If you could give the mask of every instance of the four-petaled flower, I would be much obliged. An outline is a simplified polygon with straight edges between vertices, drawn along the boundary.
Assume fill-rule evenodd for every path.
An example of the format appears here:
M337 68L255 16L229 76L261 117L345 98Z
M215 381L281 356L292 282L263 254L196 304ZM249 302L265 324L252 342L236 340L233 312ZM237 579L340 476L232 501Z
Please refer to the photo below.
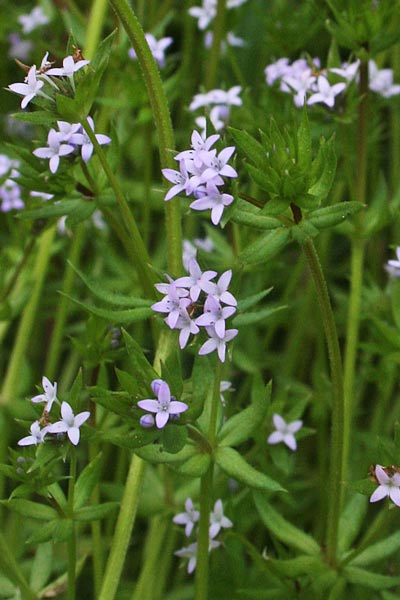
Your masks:
M67 433L68 437L72 444L76 446L79 442L80 436L80 432L79 428L83 425L90 416L90 411L85 411L75 415L70 405L64 401L61 406L61 414L62 420L48 426L47 431L50 433Z
M284 442L291 450L295 451L297 448L297 443L294 434L301 428L303 423L302 420L296 420L290 423L286 423L286 421L278 414L273 414L273 422L276 429L268 438L267 442L272 445L277 443Z
M24 109L34 97L40 93L40 91L44 84L44 82L37 79L36 74L36 65L33 65L29 70L28 74L26 78L25 83L19 83L11 84L7 87L16 94L24 96L21 102L21 108Z
M36 445L43 442L46 434L48 431L47 427L40 429L39 421L35 421L30 428L31 435L23 438L18 441L18 446Z
M40 394L33 397L31 400L33 403L46 402L45 408L46 412L50 413L54 401L57 401L57 382L51 383L47 377L43 376L42 381L42 386L45 394Z
M139 407L151 413L155 413L156 428L162 429L167 423L171 416L178 415L188 409L188 405L182 402L176 400L172 396L168 384L163 381L159 384L159 380L153 380L158 383L158 385L155 392L157 396L157 399L145 399L138 402Z
M216 537L222 528L231 528L233 525L232 521L225 516L223 512L223 507L222 500L220 499L215 502L214 509L210 514L210 518L209 537L212 539Z
M391 476L389 476L381 465L376 465L375 474L380 485L376 489L370 497L370 502L377 502L388 496L393 502L395 504L400 507L400 473L395 473Z
M62 135L53 128L49 131L47 142L49 146L40 148L33 151L33 154L39 158L49 159L49 166L50 170L53 174L57 171L60 161L60 157L65 156L75 151L75 147L69 144L62 143Z
M199 511L194 509L192 500L189 496L185 502L185 512L179 514L173 517L173 523L180 525L185 525L185 533L186 537L190 537L191 534L196 523L199 521L200 513Z

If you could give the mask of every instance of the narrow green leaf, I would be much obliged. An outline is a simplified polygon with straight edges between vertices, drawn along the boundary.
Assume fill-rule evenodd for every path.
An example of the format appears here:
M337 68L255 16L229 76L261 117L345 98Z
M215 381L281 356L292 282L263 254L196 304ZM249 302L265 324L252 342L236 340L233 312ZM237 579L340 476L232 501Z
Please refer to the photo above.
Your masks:
M322 557L319 557L307 555L302 555L292 559L283 559L279 560L275 559L268 559L275 571L291 579L296 579L302 575L309 575L314 581L317 576L327 572L329 568L327 564L323 561Z
M311 136L306 104L305 102L302 112L302 116L300 126L297 132L297 155L296 160L298 167L308 173L311 165L311 153L312 149L311 144Z
M229 127L229 131L233 138L238 149L255 165L261 169L265 168L268 164L266 155L266 151L260 142L259 142L244 130L240 130Z
M191 400L185 398L185 402L189 405L189 409L184 413L186 419L194 421L202 414L207 395L212 387L213 376L208 357L196 355L194 362L192 373L192 395Z
M282 227L282 223L276 218L263 215L249 211L244 210L236 209L231 216L230 220L237 224L242 225L248 226L256 229L263 230L271 230L276 229Z
M162 431L160 440L164 447L166 452L173 454L178 452L182 450L186 444L187 438L187 428L184 426L169 424Z
M84 469L76 482L74 496L74 510L78 510L86 504L99 480L102 464L102 453L99 453Z
M151 391L150 385L153 380L159 378L158 374L150 364L139 345L127 332L123 330L123 335L133 373L132 374L138 379L139 392L142 398L146 398Z
M318 229L323 229L334 226L344 221L349 216L358 212L365 207L360 202L352 201L347 202L342 202L315 210L309 213L306 220Z
M273 535L282 542L293 548L295 548L308 555L316 556L320 554L321 550L319 545L312 536L306 533L288 521L275 510L260 492L254 492L253 496L255 504L261 519L264 524Z
M267 289L247 297L242 299L238 299L238 305L237 307L239 312L244 312L255 305L272 292L273 286Z
M281 306L275 307L271 306L260 310L246 313L242 314L237 314L232 321L232 326L241 328L240 327L257 323L263 322L267 319L272 315L285 309L289 307L285 306Z
M357 536L364 521L368 505L368 501L367 497L357 493L352 495L352 496L342 512L339 525L339 552L342 553L349 549Z
M178 452L173 454L166 452L162 444L151 444L135 449L135 453L144 460L155 464L176 463L186 461L196 455L197 451L196 447L187 445Z
M336 162L337 162L334 144L334 134L327 142L323 138L320 143L320 152L317 157L318 164L317 165L317 170L319 175L315 183L309 188L308 193L322 200L327 197L333 183L336 171Z
M253 265L261 263L271 259L273 257L283 248L287 245L291 237L289 229L282 227L263 235L250 245L240 254L239 259L241 263Z
M211 462L211 458L209 454L197 454L190 458L184 463L178 469L181 474L187 475L193 477L202 477L206 472L209 467Z
M240 444L249 439L253 432L257 429L262 426L264 420L267 414L270 404L272 384L271 381L265 388L260 376L255 376L253 380L253 389L257 388L261 388L261 392L253 393L254 399L251 405L229 419L222 427L218 435L218 442L221 447L228 446L235 446Z
M366 570L361 568L348 566L344 569L343 573L347 580L348 581L353 584L358 585L379 591L383 589L388 589L400 585L400 576L395 576L383 575Z
M101 308L87 304L67 294L62 294L75 304L83 309L87 312L104 319L110 323L119 324L124 324L124 325L142 321L148 319L154 314L151 308L135 308L128 310L114 310Z
M49 542L38 545L33 562L31 571L30 584L33 590L40 591L45 586L51 575L53 568L54 561L53 554L53 543Z
M89 522L103 519L106 516L119 507L120 503L115 501L111 501L100 504L88 506L80 509L74 512L74 520L79 521Z
M280 484L268 476L254 469L237 451L230 447L218 447L215 454L215 460L219 467L229 476L252 488L265 490L273 492L276 491L285 491Z
M40 125L45 126L50 128L56 123L58 116L54 113L42 110L36 110L32 112L22 112L11 114L12 118L26 122L36 125Z
M400 531L399 531L368 547L357 556L354 559L351 563L351 565L364 566L380 561L390 556L400 548Z
M30 500L20 499L14 499L6 501L1 501L1 503L11 510L21 515L26 517L48 521L54 519L58 516L56 510L48 506L34 502Z
M118 380L121 386L132 398L132 402L136 401L139 397L138 392L138 386L136 378L130 374L126 372L121 370L116 367L115 370Z

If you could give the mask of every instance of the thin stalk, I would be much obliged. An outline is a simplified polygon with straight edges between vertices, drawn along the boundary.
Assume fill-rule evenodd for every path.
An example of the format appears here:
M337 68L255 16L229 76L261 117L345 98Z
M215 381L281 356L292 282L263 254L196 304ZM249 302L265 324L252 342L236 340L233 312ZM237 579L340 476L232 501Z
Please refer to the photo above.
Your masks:
M2 532L0 530L0 568L3 573L7 575L8 579L14 583L20 592L22 600L39 600L35 592L30 588L20 567L10 550L10 545L7 541Z
M86 32L86 37L84 54L86 59L92 59L94 55L100 40L103 26L106 15L108 0L93 0L93 1Z
M344 413L344 437L343 460L347 468L352 416L354 408L354 386L357 352L359 337L361 298L363 278L365 246L366 242L362 237L362 216L357 219L357 228L352 243L351 272L351 282L346 335L346 342L344 364L344 396L345 400ZM355 199L361 203L366 204L368 153L368 143L367 145L369 111L368 62L362 62L360 68L360 79L359 84L360 102L358 110L357 146L356 163L356 170Z
M146 464L138 456L133 455L123 496L121 503L121 509L117 521L114 535L103 581L100 593L98 600L114 600L116 594L132 531L137 509L142 481Z
M72 522L72 531L67 543L68 563L67 571L68 579L67 600L75 600L76 596L76 587L75 583L76 575L76 562L77 558L76 549L76 532L75 523L73 519L74 507L74 495L76 475L77 465L77 458L75 448L71 448L71 454L70 473L68 487L68 495L67 514Z
M135 265L145 293L152 295L154 290L153 286L155 282L153 274L149 266L150 260L140 232L129 206L125 198L118 181L113 171L106 158L105 154L94 133L87 119L81 123L84 129L93 145L105 173L114 192L117 203L127 231L131 237L136 256Z
M62 288L62 294L60 297L55 317L54 324L45 367L44 372L51 381L55 377L60 357L65 325L67 320L69 304L69 299L67 296L71 295L75 278L75 273L69 263L76 266L79 260L85 236L85 226L81 223L76 229L71 245L68 258L65 268L64 278Z
M147 536L144 552L144 563L131 600L141 600L144 598L153 598L154 594L153 592L158 578L159 569L166 557L163 552L166 541L166 536L169 526L169 522L164 518L157 516L152 519Z
M218 0L216 16L214 22L212 46L211 47L209 60L207 64L207 71L205 81L206 90L210 90L215 87L217 77L218 67L221 51L221 47L225 28L226 6L226 0Z
M16 266L13 274L3 289L0 294L0 303L6 300L8 296L12 291L18 280L19 276L23 269L31 253L36 241L36 237L31 237L28 242L23 252L23 254L19 262Z
M38 243L38 250L32 276L33 283L32 292L29 300L25 308L20 321L15 342L0 395L0 404L7 404L12 401L18 393L20 380L21 366L24 359L25 353L31 341L31 335L35 321L44 282L52 250L52 243L55 233L55 226L53 226L43 233Z
M334 317L327 286L316 250L311 238L308 238L302 245L314 282L320 307L328 350L332 383L332 418L331 457L329 479L329 501L327 523L327 538L326 543L328 560L330 564L335 565L338 540L338 530L343 491L343 480L345 468L343 460L344 434L344 407L342 366L340 350Z
M165 93L159 71L145 38L144 33L132 9L126 0L109 0L123 25L137 56L147 90L158 135L158 142L161 166L174 168L174 161L171 152L175 146L174 137L169 109ZM179 200L173 200L165 203L166 226L168 245L168 268L170 274L179 274L182 270L182 236Z
M200 515L197 552L197 557L195 581L195 591L194 600L207 600L208 596L209 549L209 521L212 501L213 481L213 464L211 463L210 467L201 479L200 496ZM208 434L208 440L211 446L214 446L216 438L218 410L220 402L220 385L222 374L222 363L218 360L214 383Z

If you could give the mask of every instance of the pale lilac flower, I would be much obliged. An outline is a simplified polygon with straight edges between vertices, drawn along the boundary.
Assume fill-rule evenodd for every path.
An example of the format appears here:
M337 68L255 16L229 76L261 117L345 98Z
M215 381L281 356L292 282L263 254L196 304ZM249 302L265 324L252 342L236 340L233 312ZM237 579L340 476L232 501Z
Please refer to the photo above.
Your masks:
M24 208L24 203L21 197L21 189L19 185L14 181L8 178L0 188L0 194L1 206L0 211L5 213L14 210L20 210Z
M51 383L47 377L43 376L42 381L42 386L45 394L40 394L33 397L31 400L33 403L46 402L45 408L46 412L50 413L53 404L56 400L58 403L57 394L57 382Z
M197 249L195 245L193 244L188 240L184 239L183 243L182 262L185 269L187 272L189 269L189 263L192 258L196 258L197 254Z
M150 33L146 33L145 37L148 44L153 57L158 64L160 68L165 68L165 50L173 43L173 38L169 37L162 38L158 40ZM137 57L134 48L130 48L128 52L130 59L136 59Z
M189 14L194 17L198 20L198 29L202 30L206 29L213 19L215 18L217 9L217 0L203 0L203 3L201 7L197 7L197 6L189 8Z
M179 340L179 344L181 349L185 348L189 340L190 334L196 335L200 330L196 323L193 321L185 307L181 307L180 314L175 326L176 329L180 330Z
M74 134L79 132L82 128L80 123L71 123L64 121L57 121L57 123L60 135L60 141L68 143Z
M32 42L28 40L23 40L18 33L11 33L8 38L10 45L8 52L8 56L14 59L18 59L22 61L26 61L29 59L33 46Z
M192 190L189 173L188 173L185 161L181 161L180 166L180 171L168 168L162 169L162 174L166 179L174 184L172 188L168 191L163 201L168 201L183 191L188 195L192 192Z
M375 474L380 485L377 488L373 493L370 498L371 503L379 501L388 496L389 496L393 503L400 507L400 473L395 472L393 476L389 476L385 471L381 465L376 465Z
M175 328L177 322L181 313L181 310L188 307L191 303L190 299L186 297L182 297L182 293L187 295L187 290L183 290L175 285L175 281L168 284L156 284L156 288L160 291L166 289L165 287L159 288L162 286L168 286L168 291L166 296L161 301L154 303L151 307L155 312L168 313L166 321L168 325L171 329Z
M316 80L316 78L312 73L311 69L307 69L306 71L302 72L300 76L296 77L292 75L287 75L282 78L282 83L285 84L295 92L293 99L296 106L301 107L303 106L308 92L313 90L313 86Z
M292 450L295 451L297 448L297 443L294 434L301 428L303 423L302 420L296 420L290 423L286 423L286 421L278 414L273 414L273 422L276 429L268 438L267 443L273 445L278 443L283 442Z
M226 38L221 41L221 51L223 55L227 51L227 46L236 47L243 47L247 44L243 39L237 36L231 31L226 34ZM209 49L212 45L213 41L213 32L210 30L205 33L204 40L204 46Z
M173 523L180 525L185 525L185 533L186 537L190 537L191 534L195 525L199 520L200 512L194 509L193 503L190 497L185 500L185 512L180 513L173 517Z
M196 324L204 327L214 326L215 331L219 338L223 339L225 335L225 320L231 316L236 312L236 308L233 306L228 306L222 307L219 301L212 295L208 295L204 305L204 314L200 316L196 319Z
M217 350L218 356L221 362L225 362L226 348L226 343L232 340L238 333L238 329L231 329L225 330L224 337L220 337L215 330L214 326L210 326L205 328L210 338L202 345L199 351L199 355L205 355Z
M146 399L142 400L137 403L139 407L151 413L155 413L156 428L161 429L167 424L170 417L182 413L188 409L188 405L172 398L168 384L163 381L159 386L157 396L157 400L153 399Z
M85 411L75 415L70 405L64 401L61 405L61 414L62 420L48 426L47 431L50 433L67 433L67 435L72 444L76 446L79 442L80 436L80 428L87 420L90 416L90 411Z
M234 146L224 148L217 156L210 156L206 163L207 167L202 174L202 180L204 183L213 181L216 177L221 176L231 178L235 178L238 176L236 171L229 165L227 163L236 149Z
M227 0L227 8L230 9L235 8L245 3L248 0Z
M231 528L233 525L232 521L226 517L223 513L223 507L222 500L220 499L215 502L213 511L210 514L210 518L209 537L212 539L216 537L222 528Z
M35 421L30 428L31 435L23 438L18 441L18 445L21 446L36 445L44 442L46 433L48 432L48 428L46 427L41 430L40 427L39 421Z
M330 71L342 77L348 81L348 82L353 81L357 74L359 69L360 63L359 59L352 63L343 63L341 68L331 68Z
M33 197L37 197L42 199L45 201L52 199L54 196L53 194L43 193L45 192L40 192L32 190L31 192L30 190L30 196Z
M39 158L49 159L49 166L50 170L53 174L57 171L60 161L60 157L65 156L75 151L75 147L69 144L62 143L62 135L53 128L49 131L47 142L49 146L40 148L33 151L33 154Z
M289 59L285 57L279 59L274 63L267 66L264 71L266 77L266 81L269 86L272 86L275 81L280 79L284 76L290 73L291 68L289 65Z
M374 60L370 60L368 64L369 70L369 88L375 92L386 98L388 98L400 94L400 84L393 85L393 69L385 69L379 70Z
M192 112L199 108L216 104L216 105L220 105L233 106L231 105L241 106L243 102L239 95L240 95L242 88L241 86L234 86L226 91L219 89L214 89L204 94L196 94L189 106L189 110Z
M205 292L213 296L222 303L227 304L233 306L237 306L237 300L228 290L232 275L232 270L226 270L220 277L216 283L210 282L204 285Z
M91 62L88 60L80 60L75 63L73 56L69 55L63 59L63 68L52 68L47 71L47 75L56 76L62 76L68 77L72 86L75 90L74 77L74 73L76 72Z
M196 567L197 557L197 549L198 545L196 541L195 543L191 544L187 547L182 548L174 553L175 555L180 557L189 559L187 570L188 574L193 573ZM221 545L219 541L213 540L209 540L209 551Z
M385 269L390 276L396 277L400 277L400 246L396 247L396 252L397 260L392 259L388 261L386 265L385 264Z
M10 159L7 155L3 154L0 154L0 177L2 177L8 173L11 169L18 168L20 165L19 161L14 160Z
M18 22L22 25L23 33L28 34L41 25L45 25L49 23L49 19L40 6L36 6L29 14L20 15L18 18Z
M211 209L211 220L214 225L218 225L221 219L225 207L230 205L234 200L233 196L229 194L221 193L215 185L211 182L207 183L205 194L190 204L190 208L201 211Z
M188 268L189 276L180 277L175 281L175 285L179 287L186 287L190 288L189 295L193 302L197 301L201 291L204 291L204 283L208 282L216 276L218 272L211 270L203 272L195 258L192 258L189 263Z
M205 160L208 155L211 148L220 137L217 133L206 138L204 138L195 130L193 130L191 138L191 145L192 149L181 152L175 156L175 160L180 161L184 159L191 159L196 168L200 168L205 162Z
M196 238L194 241L195 246L201 250L205 251L203 252L211 253L215 248L213 241L208 237L207 237L203 239Z
M312 94L307 100L307 104L310 105L317 103L323 103L332 108L335 103L335 97L339 94L345 89L346 85L344 82L335 84L331 86L328 81L324 76L319 76L317 82L317 92Z
M44 84L44 82L37 79L36 74L36 65L33 65L29 70L28 75L26 79L26 83L19 83L11 84L7 87L16 94L24 96L21 103L21 108L24 109L34 97L40 93L40 91ZM46 95L42 93L41 95Z
M84 162L88 162L92 155L94 147L87 133L82 129L81 133L76 133L70 136L70 143L76 144L81 147L81 156ZM95 134L95 137L99 145L103 145L111 143L112 139L108 136L103 134ZM94 122L92 117L88 116L87 120L91 129L94 133ZM79 62L85 62L84 60Z

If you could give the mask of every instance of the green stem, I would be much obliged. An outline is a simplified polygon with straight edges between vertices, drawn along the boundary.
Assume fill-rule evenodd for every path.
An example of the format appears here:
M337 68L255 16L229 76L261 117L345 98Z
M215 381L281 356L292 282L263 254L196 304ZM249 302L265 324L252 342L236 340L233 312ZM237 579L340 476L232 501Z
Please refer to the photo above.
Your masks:
M0 404L7 404L12 401L18 393L21 369L21 365L24 359L25 353L31 341L31 335L36 319L36 315L52 249L52 243L55 233L55 225L43 233L38 243L38 250L32 276L33 284L31 295L22 315L19 325L15 343L4 381L0 396Z
M108 0L94 0L92 6L86 32L86 38L84 54L86 59L92 59L94 55L100 40L103 26L106 15Z
M345 565L349 564L367 548L379 539L384 538L384 533L394 516L396 511L387 507L386 510L381 510L372 522L360 542L357 548L350 552L340 563L340 567L344 567Z
M16 266L13 274L5 286L0 294L0 303L6 300L8 296L12 291L14 287L18 280L19 276L23 269L31 253L36 241L36 237L31 237L28 242L25 248L22 256L20 262Z
M75 448L71 448L71 454L70 473L68 487L68 495L67 514L72 523L72 531L68 541L68 567L67 571L68 579L68 585L67 600L75 600L76 594L75 595L76 588L75 584L76 574L76 536L75 523L73 519L74 509L74 495L76 475L77 465L77 458Z
M336 560L339 520L342 500L344 468L343 457L344 413L343 382L342 366L340 350L334 317L327 286L319 259L312 240L308 238L302 245L314 282L320 307L328 350L332 383L332 419L331 458L329 480L329 499L327 529L327 557L330 564L334 565Z
M53 329L44 372L51 381L56 375L56 370L58 366L60 357L65 324L67 319L70 300L67 296L71 295L75 278L75 272L67 261L65 268L64 280L62 287L62 295L60 296L55 317ZM77 266L83 245L85 234L84 224L80 224L76 229L71 245L68 260L72 265Z
M207 64L207 72L205 82L206 89L210 90L215 87L216 82L222 42L224 34L226 11L226 0L218 0L216 16L214 22L212 47L211 47L209 60Z
M366 242L362 237L363 225L363 215L357 219L356 231L352 243L351 272L351 285L347 320L346 343L344 365L344 395L345 399L344 416L344 437L343 460L347 469L350 442L351 424L355 396L354 388L355 373L359 333L361 300L365 246ZM360 69L360 78L359 85L360 101L358 109L357 147L356 162L356 170L355 199L364 205L366 201L368 154L368 143L367 145L369 111L368 62L362 62Z
M121 503L121 509L119 514L103 581L100 593L98 600L114 600L116 594L134 523L139 499L140 490L145 468L145 462L135 455L132 459L125 488L123 497Z
M209 523L211 507L213 487L213 464L211 463L210 467L201 479L200 498L200 515L197 552L197 557L195 583L195 591L194 600L207 600L208 596L209 547ZM218 360L214 382L213 393L209 424L208 437L209 442L212 448L216 440L218 410L220 402L220 385L222 374L222 363Z
M134 13L127 0L110 0L113 7L124 27L137 56L138 61L142 71L147 90L158 135L158 142L161 166L174 168L174 161L171 152L175 146L174 137L168 104L158 68L147 43L142 29ZM165 203L166 225L168 245L168 270L171 275L178 275L182 270L182 236L179 200L175 199Z
M169 522L164 518L157 515L152 519L147 536L144 552L144 563L131 600L143 600L143 598L153 598L154 595L153 590L155 589L158 578L158 573L160 566L166 558L163 554L164 545L166 544L166 536L169 526Z
M153 273L150 268L150 259L135 220L128 204L124 196L118 181L112 169L107 160L104 152L97 140L94 132L91 128L87 119L81 123L84 129L93 145L105 173L114 192L117 203L119 207L124 224L132 240L136 257L135 263L141 283L145 292L152 297L154 290L154 278Z

